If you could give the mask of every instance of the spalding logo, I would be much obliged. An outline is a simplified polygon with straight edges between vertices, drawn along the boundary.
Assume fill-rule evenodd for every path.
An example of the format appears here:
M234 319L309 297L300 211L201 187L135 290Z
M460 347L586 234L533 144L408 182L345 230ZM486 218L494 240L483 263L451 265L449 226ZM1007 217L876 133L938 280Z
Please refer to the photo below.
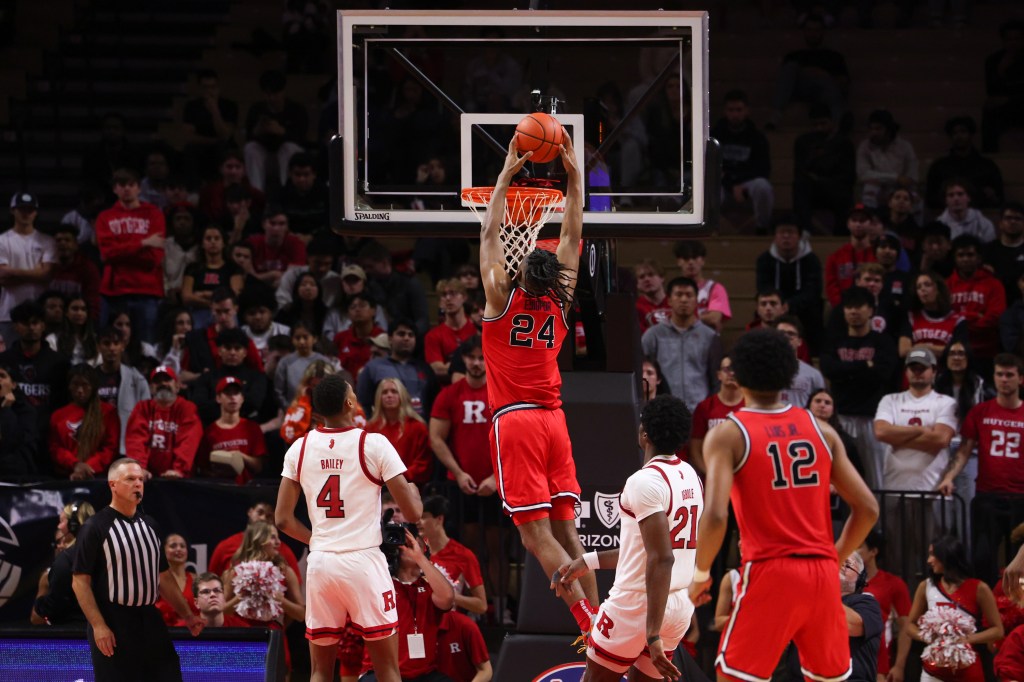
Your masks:
M546 671L534 678L532 682L581 682L586 668L586 664L581 662L576 663L562 664ZM624 675L621 679L625 682L626 678Z

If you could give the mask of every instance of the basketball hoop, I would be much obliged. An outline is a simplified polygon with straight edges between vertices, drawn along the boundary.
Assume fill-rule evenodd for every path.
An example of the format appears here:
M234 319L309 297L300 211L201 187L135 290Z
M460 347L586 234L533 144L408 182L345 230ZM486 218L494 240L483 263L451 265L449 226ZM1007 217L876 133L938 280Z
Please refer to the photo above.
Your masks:
M505 258L505 268L510 276L515 276L523 260L536 246L537 236L540 230L554 212L563 205L564 196L560 190L543 187L512 186L508 188L505 201L504 216L501 226L503 247ZM462 202L476 213L482 222L486 214L486 210L489 205L494 187L474 187L463 189L461 193Z

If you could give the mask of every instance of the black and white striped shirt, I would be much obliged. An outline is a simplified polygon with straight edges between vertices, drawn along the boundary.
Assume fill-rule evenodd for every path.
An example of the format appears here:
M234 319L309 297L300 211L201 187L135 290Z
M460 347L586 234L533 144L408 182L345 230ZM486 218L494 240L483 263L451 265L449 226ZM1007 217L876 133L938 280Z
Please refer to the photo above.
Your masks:
M75 544L74 573L91 575L93 593L99 605L105 603L127 606L144 606L154 604L159 597L159 572L166 569L160 535L154 521L138 512L132 519L107 506L87 521L80 532Z

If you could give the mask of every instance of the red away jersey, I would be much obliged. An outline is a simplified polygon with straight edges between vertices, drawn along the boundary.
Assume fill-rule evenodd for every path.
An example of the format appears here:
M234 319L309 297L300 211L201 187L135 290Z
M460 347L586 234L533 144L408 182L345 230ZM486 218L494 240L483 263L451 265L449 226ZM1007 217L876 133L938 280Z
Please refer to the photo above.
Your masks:
M830 511L830 485L832 454L813 416L805 409L789 406L778 410L758 410L743 408L728 417L742 429L747 450L736 467L731 497L742 539L741 553L744 562L798 555L836 559Z
M557 302L549 297L533 297L521 288L515 287L504 310L498 317L484 318L482 337L484 352L488 367L488 395L492 412L512 403L528 403L552 409L561 407L560 389L561 377L557 365L557 357L568 330L564 312Z
M487 390L486 385L473 389L466 380L462 379L443 389L435 400L430 417L450 421L448 445L460 467L474 479L478 484L493 473L490 451L489 436L492 414L487 402ZM455 480L449 471L448 479Z
M995 398L979 404L970 410L961 427L961 436L977 441L978 469L976 488L978 492L1024 495L1024 464L1021 460L1022 440L1024 436L1024 404L1014 410L1000 406Z

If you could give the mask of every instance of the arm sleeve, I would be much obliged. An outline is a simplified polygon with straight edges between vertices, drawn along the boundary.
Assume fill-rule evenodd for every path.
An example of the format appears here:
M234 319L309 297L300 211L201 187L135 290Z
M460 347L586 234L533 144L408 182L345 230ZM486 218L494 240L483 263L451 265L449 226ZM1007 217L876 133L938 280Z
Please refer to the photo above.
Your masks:
M426 335L424 341L424 357L427 363L441 362L445 362L444 354L441 345L441 339L436 326L430 330Z
M730 303L726 287L717 281L710 289L708 303L708 310L711 311L721 312L725 320L729 320L732 316Z
M968 412L961 427L960 431L962 438L978 441L979 437L978 423L980 416L979 405L975 405Z
M621 495L622 502L631 511L638 522L655 513L665 513L670 504L670 491L667 485L658 473L650 470L642 470L629 477Z
M692 415L691 439L701 439L705 437L708 431L707 425L708 419L708 399L705 399L696 406Z
M474 666L478 666L490 660L488 650L482 634L476 623L470 620L465 627L464 631L466 634L464 641L464 646Z
M452 413L451 415L453 389L450 385L441 390L434 402L431 409L430 418L452 421Z
M936 425L942 424L951 428L956 434L958 427L958 420L956 412L957 408L956 402L951 397L948 400L943 402L939 412L936 417Z
M641 340L644 355L649 356L655 356L657 352L657 339L654 333L654 327L650 327L647 331L643 333Z
M298 482L299 478L298 469L297 471L299 454L307 436L304 435L295 440L291 445L285 455L282 470L282 477Z
M911 607L911 601L908 588L905 582L900 578L894 576L894 587L892 597L893 608L900 617L909 615Z
M253 457L262 457L266 455L266 449L265 438L258 424L250 420L246 421L248 432L248 440L250 447L249 455Z
M898 425L893 414L893 394L886 394L879 402L874 419L875 421L884 421L893 425Z
M132 411L127 422L125 437L125 451L132 453L132 457L137 460L144 469L148 468L149 450L149 431L145 409L146 403L139 403Z
M77 535L75 544L68 551L74 551L72 572L76 574L86 574L93 575L102 547L103 539L98 528L95 515L87 521ZM96 592L97 587L94 583L92 591Z
M71 450L65 446L61 437L62 430L59 425L63 415L59 411L52 414L50 418L49 431L48 439L51 459L58 471L65 471L70 473L78 462L77 453Z
M172 465L175 470L187 477L191 476L195 458L203 433L203 429L195 405L190 402L184 402L180 421L178 427L178 438L176 438Z
M861 617L863 622L864 630L863 638L866 640L877 637L883 633L884 629L883 619L880 606L877 601L872 595L862 594L852 607Z

